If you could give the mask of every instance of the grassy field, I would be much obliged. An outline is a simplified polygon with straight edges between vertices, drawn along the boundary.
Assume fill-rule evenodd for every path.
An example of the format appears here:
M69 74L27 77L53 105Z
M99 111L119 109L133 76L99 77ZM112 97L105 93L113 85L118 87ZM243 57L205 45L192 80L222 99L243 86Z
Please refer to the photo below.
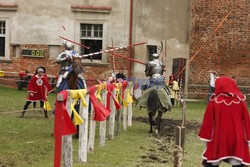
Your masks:
M52 167L53 165L54 148L53 127L54 116L49 112L49 119L43 118L43 113L40 111L27 111L25 117L26 118L19 118L21 111L26 100L27 92L4 87L0 87L0 167ZM163 154L166 158L167 162L163 163L156 161L152 161L148 163L143 159L152 149L157 147L154 136L148 133L149 128L148 125L140 121L133 121L133 126L129 127L127 131L121 131L120 135L116 136L114 140L107 140L105 147L100 147L98 141L98 131L96 131L96 135L95 150L93 154L88 154L88 162L84 164L79 163L77 159L77 140L74 140L74 166L77 167L83 166L92 167L129 166L144 166L169 167L173 166L173 159L171 154ZM185 145L185 151L183 167L200 167L201 155L204 147L202 142L198 139L197 135L202 118L205 110L206 102L202 101L198 102L187 103L187 123L188 121ZM171 112L164 114L164 118L175 121L181 119L181 108L176 107ZM147 116L145 111L134 108L133 112L135 117L139 117L146 118ZM55 101L55 94L51 93L49 99L52 105ZM173 149L174 148L169 148L170 153ZM221 165L225 167L228 165Z

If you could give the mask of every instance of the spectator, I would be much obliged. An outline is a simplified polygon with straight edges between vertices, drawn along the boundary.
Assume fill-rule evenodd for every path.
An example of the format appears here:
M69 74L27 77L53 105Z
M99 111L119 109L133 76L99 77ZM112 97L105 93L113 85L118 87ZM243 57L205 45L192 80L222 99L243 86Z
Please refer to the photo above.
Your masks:
M123 68L120 68L119 72L116 74L116 80L121 80L119 79L126 80L126 77L123 72Z
M206 148L202 156L203 158L203 165L206 167L211 167L215 166L218 167L221 162L224 161L231 164L234 167L243 167L246 165L250 165L250 119L248 110L245 101L245 97L237 86L235 81L228 77L220 77L215 82L215 94L212 95L208 104L203 120L199 134L201 140L206 141Z
M218 77L218 75L216 71L212 70L209 71L210 75L209 88L208 101L209 101L211 96L215 91L215 82Z
M176 101L177 101L178 97L177 93L178 93L179 88L178 83L176 80L175 76L173 75L172 74L169 78L169 83L168 85L170 89L171 96L171 100L172 106L174 106Z
M45 71L46 70L40 67L36 70L35 74L30 81L28 85L28 92L29 92L27 100L24 106L22 114L20 117L24 117L24 115L28 107L31 103L31 102L35 102L40 101L40 105L41 109L43 107L48 95L48 93L52 91L52 89L48 81L48 79L44 73ZM48 111L44 110L45 118L48 118L47 112ZM35 103L33 103L33 106L35 106Z

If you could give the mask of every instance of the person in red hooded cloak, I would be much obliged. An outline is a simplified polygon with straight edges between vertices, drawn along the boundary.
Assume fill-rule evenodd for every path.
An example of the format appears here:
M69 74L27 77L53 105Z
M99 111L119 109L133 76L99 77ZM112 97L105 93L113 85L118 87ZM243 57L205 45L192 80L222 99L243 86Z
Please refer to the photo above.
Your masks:
M211 96L210 101L207 106L199 134L200 139L206 142L206 148L202 156L203 160L203 166L208 167L218 166L223 161L230 163L234 167L243 167L246 165L250 165L250 118L246 103L245 102L245 97L237 86L235 81L233 79L226 77L221 77L216 80L215 85L215 93Z
M36 70L36 74L33 76L28 85L28 92L29 94L22 113L20 117L24 117L24 115L28 107L31 103L31 102L35 102L40 101L40 105L41 109L43 107L48 95L48 93L53 91L48 81L48 79L45 73L45 69L41 68L39 68ZM47 112L48 111L44 110L45 118L48 118Z

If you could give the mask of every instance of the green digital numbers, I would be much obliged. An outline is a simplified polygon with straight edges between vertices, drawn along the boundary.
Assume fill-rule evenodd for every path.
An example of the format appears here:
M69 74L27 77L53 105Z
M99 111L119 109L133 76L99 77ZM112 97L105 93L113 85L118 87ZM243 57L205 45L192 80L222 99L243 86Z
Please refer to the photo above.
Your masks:
M32 50L31 52L31 56L38 57L44 57L44 51L40 50Z

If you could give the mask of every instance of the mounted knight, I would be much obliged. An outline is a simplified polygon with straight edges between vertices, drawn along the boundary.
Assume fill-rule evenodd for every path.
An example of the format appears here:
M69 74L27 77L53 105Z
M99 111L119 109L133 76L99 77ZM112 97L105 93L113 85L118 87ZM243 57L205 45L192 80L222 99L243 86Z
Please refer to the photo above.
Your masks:
M74 44L69 41L64 41L63 45L64 45L65 50L58 55L55 62L56 63L60 65L60 70L56 86L59 91L66 89L79 89L84 88L84 83L85 81L81 73L84 72L83 67L80 56L74 49Z
M145 90L139 100L138 106L142 107L146 107L148 111L150 126L150 131L148 132L152 133L153 131L153 125L156 125L156 131L157 135L160 130L160 126L162 114L167 111L169 111L172 107L169 95L170 95L170 91L165 83L163 75L164 67L164 66L161 60L160 56L162 49L159 49L157 52L152 55L152 60L149 61L146 65L145 73L147 77L149 77L150 84L149 85L147 90ZM158 110L158 114L155 122L153 118L156 114Z

